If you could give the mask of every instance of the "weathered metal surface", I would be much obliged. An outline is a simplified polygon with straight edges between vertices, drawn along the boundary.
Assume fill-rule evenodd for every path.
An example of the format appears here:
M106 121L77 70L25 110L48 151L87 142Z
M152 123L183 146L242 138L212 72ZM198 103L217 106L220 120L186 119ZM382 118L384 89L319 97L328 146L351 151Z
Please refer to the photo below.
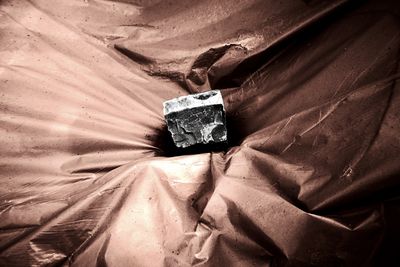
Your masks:
M219 90L208 91L208 92L190 95L177 98L164 102L164 115L167 123L168 129L176 146L183 148L198 144L205 144L225 142L227 141L227 132L223 100Z

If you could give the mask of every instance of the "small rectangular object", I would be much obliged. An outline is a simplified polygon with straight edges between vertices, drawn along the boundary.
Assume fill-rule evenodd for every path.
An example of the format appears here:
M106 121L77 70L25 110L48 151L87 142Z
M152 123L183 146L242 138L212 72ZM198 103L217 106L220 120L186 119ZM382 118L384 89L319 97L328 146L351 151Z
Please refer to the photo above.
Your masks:
M222 96L219 90L206 91L208 92L189 95L176 98L163 102L164 110L164 116L170 133L174 142L177 147L183 148L199 144L208 144L226 142L227 140L227 132L224 106Z

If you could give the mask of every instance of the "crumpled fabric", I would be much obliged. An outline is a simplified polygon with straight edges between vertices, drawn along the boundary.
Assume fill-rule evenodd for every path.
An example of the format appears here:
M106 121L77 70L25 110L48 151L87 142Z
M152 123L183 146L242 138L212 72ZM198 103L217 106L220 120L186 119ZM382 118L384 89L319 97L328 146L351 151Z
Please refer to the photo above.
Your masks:
M399 266L400 214L400 97L399 82L400 6L397 1L301 0L286 1L260 0L228 1L148 0L111 1L101 0L3 0L0 4L0 266L342 266ZM220 88L224 98L229 133L229 148L224 151L177 154L166 131L161 102L175 97Z

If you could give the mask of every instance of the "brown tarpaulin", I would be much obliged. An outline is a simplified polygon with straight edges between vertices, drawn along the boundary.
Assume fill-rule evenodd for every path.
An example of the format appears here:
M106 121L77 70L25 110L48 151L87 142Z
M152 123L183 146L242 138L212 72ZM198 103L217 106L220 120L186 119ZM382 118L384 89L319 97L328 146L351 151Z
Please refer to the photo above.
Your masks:
M398 1L247 0L243 1L135 0L116 1L96 0L17 0L0 2L0 266L363 266L399 266L400 232L400 105L399 75L400 11ZM162 102L174 96L221 88L227 110L230 144L226 151L178 154L169 143L162 112Z

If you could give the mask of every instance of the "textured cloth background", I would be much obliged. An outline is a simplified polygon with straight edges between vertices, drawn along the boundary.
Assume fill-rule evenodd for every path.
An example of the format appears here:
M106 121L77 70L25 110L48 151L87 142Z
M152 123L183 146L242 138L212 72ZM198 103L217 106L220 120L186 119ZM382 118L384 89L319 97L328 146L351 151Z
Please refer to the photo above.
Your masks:
M372 266L399 266L400 210L400 103L399 78L400 9L398 1L303 1L297 0L195 1L183 0L169 1L43 0L21 1L0 1L0 266ZM212 89L222 89L228 118L230 146L227 151L176 156L168 138L162 112L162 102L173 97Z

